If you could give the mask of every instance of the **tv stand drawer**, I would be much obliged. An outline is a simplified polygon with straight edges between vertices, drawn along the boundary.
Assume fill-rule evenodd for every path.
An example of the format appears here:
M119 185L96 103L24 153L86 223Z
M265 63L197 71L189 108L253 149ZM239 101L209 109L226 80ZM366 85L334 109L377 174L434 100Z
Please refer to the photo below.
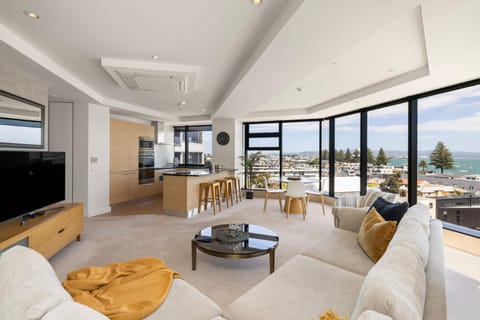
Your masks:
M29 246L39 252L47 258L49 258L80 235L83 229L83 211L81 207L77 206L59 213L53 218L46 221L33 230L29 238Z
M75 239L80 240L80 236L83 231L83 204L79 203L62 204L65 208L61 210L52 211L40 216L28 220L23 224L21 224L22 216L0 224L0 251L8 248L14 245L27 245L31 248L36 250L48 259L54 255L65 246Z

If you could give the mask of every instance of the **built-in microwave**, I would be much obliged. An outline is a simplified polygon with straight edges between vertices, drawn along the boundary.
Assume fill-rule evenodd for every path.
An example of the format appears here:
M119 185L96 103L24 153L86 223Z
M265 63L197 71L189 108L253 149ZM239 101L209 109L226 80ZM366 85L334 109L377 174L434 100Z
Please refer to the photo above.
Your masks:
M139 137L139 149L153 149L154 147L154 140L150 137Z

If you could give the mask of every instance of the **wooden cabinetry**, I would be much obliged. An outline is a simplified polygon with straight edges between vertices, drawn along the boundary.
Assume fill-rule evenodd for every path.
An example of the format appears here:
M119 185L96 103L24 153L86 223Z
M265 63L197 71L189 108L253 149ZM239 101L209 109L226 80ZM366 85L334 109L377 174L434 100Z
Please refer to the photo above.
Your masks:
M154 130L152 126L115 119L111 119L110 124L110 204L114 204L149 196L155 194L153 184L141 185L138 182L138 161L139 137L149 137L154 138Z
M0 251L20 242L37 251L43 255L47 259L51 257L76 238L79 242L83 227L83 204L76 203L74 204L61 204L64 208L46 213L33 219L27 220L25 224L21 225L22 216L0 224ZM61 205L54 205L56 207Z

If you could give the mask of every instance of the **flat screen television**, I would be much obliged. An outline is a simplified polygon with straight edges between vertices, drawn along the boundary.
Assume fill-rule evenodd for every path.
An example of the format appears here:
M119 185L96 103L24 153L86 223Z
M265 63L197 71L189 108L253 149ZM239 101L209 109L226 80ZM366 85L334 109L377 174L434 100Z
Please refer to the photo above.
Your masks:
M19 151L0 151L0 182L2 186L0 193L0 222L8 220L21 215L31 215L49 205L65 200L65 152Z

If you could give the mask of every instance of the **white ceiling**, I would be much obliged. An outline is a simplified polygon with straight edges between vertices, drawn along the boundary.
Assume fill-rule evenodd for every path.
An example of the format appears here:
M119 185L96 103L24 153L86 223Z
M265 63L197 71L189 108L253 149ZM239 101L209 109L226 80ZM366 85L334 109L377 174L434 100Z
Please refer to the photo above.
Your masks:
M346 0L264 0L262 5L255 6L248 0L144 0L140 2L107 0L59 1L0 0L0 62L15 68L48 86L51 101L70 101L95 102L112 107L113 112L148 119L163 119L176 122L225 118L255 119L308 118L328 116L480 77L480 0L430 0L420 1L366 0L362 1ZM120 86L101 65L101 59L115 61L127 66L155 69L159 66L176 66L195 71L195 88L186 94L133 91ZM31 11L41 15L38 21L27 17L24 11Z

